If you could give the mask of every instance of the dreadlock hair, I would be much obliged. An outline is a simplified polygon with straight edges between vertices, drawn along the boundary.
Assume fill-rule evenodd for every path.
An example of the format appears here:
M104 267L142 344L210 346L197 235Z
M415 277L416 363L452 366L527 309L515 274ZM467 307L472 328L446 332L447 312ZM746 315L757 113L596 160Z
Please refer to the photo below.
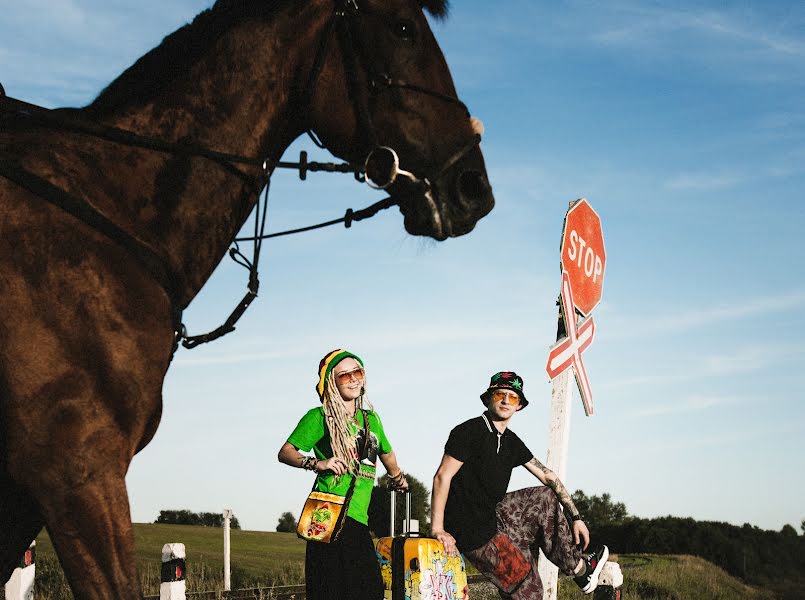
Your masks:
M328 376L324 395L322 400L326 424L329 434L331 447L333 451L333 456L342 460L347 467L349 473L355 476L358 472L359 462L356 458L356 451L357 429L353 430L352 424L353 418L349 413L335 382L335 374L333 370ZM373 410L372 404L368 401L366 393L366 383L365 378L360 396L356 401L356 411L368 407L369 411Z

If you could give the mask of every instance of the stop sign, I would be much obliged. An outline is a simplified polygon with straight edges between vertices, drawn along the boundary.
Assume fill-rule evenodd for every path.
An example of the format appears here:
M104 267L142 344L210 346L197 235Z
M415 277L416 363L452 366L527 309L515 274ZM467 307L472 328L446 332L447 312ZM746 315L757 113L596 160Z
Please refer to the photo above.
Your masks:
M563 271L568 273L576 308L582 315L587 316L601 300L606 257L600 218L585 199L579 199L568 211L565 221L561 247L561 264Z

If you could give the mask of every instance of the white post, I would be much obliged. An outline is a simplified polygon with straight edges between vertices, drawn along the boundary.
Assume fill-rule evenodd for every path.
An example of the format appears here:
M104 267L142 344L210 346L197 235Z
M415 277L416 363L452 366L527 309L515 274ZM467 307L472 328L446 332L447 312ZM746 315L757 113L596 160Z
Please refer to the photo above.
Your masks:
M224 574L224 591L231 591L231 587L230 552L230 522L233 512L231 509L223 509L223 517L224 521L223 525L224 535Z
M35 547L36 543L34 540L25 552L22 558L19 566L15 568L9 580L5 585L5 596L6 600L32 600L34 596L35 562Z
M389 537L395 537L395 533L396 505L396 492L392 489L390 493L390 530Z
M162 565L161 572L160 595L160 600L185 600L186 596L186 558L185 545L182 543L170 543L163 546L161 559Z
M549 427L549 445L546 462L546 466L555 473L564 484L566 479L568 450L569 446L570 424L572 393L572 366L552 379L552 394ZM546 558L541 550L538 566L538 571L544 586L544 593L543 600L556 600L558 580L558 568Z
M607 562L603 567L599 577L593 600L620 600L624 578L622 572L618 563L611 562Z

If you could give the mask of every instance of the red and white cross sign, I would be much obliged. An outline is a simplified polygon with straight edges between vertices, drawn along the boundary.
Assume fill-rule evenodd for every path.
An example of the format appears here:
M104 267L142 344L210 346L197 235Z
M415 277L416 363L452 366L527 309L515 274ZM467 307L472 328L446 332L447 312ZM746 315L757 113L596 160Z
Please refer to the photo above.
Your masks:
M587 417L593 415L593 400L592 393L582 359L582 354L593 342L595 330L595 324L592 314L581 321L577 321L576 313L569 276L567 272L563 271L560 301L567 336L559 340L551 347L546 367L547 374L552 379L572 365L574 373Z

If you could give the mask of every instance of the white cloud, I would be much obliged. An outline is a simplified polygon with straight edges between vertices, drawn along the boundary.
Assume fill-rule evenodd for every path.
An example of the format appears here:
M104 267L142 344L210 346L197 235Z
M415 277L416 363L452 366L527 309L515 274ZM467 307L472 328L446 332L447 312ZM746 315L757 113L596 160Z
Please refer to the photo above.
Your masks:
M644 408L636 412L640 416L653 416L675 414L692 413L705 411L718 406L735 403L740 400L735 398L701 395L693 395L672 404L657 405Z
M737 174L723 173L725 174L682 174L675 177L665 183L665 187L675 190L709 190L730 188L739 185L747 180L744 176Z
M18 3L14 10L8 13L9 18L20 24L33 23L38 28L53 30L71 31L77 28L85 28L87 20L87 13L74 0L29 0Z
M725 375L753 371L791 360L805 353L805 345L799 344L763 344L746 347L727 354L717 354L703 357L701 363L704 368L704 375Z
M676 36L681 33L689 33L707 38L716 38L721 43L728 41L743 43L744 49L769 53L784 58L805 58L805 43L778 30L773 32L767 24L759 22L756 16L747 14L736 16L725 11L673 9L648 7L644 4L621 4L616 10L620 22L631 21L624 25L604 29L593 34L591 39L599 44L635 47L662 44L664 36ZM688 52L695 52L695 48L689 47Z
M612 326L610 336L619 338L630 337L642 337L646 335L672 332L676 333L688 330L692 328L709 325L719 322L737 320L778 311L792 310L805 305L805 291L795 291L784 295L761 297L752 300L748 299L736 305L717 307L708 309L661 315L657 317L641 319L637 318L630 318L629 327Z

